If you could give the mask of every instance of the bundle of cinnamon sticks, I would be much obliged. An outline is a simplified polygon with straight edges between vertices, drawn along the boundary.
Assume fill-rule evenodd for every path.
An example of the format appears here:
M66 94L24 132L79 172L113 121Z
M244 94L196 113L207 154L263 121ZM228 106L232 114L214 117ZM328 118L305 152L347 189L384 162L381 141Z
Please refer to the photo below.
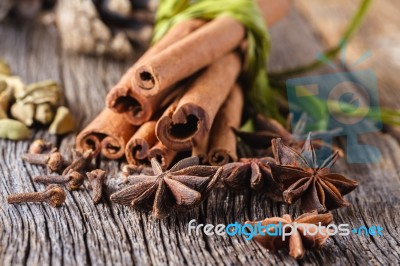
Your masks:
M111 89L106 98L106 107L77 137L77 150L90 149L110 159L117 159L125 156L130 164L145 164L154 156L166 169L177 156L183 153L196 155L213 165L220 165L237 160L236 147L236 138L231 129L240 127L243 104L243 94L238 79L242 69L242 48L245 43L246 30L242 24L230 16L220 16L210 21L191 19L178 23L158 42L151 47L122 77L120 81ZM267 16L269 24L274 23L273 16Z

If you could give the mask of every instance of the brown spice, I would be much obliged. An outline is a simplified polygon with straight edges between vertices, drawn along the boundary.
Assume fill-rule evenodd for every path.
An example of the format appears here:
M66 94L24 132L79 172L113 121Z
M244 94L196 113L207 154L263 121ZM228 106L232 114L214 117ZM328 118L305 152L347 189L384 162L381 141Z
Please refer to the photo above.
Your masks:
M65 166L65 162L62 156L57 150L57 148L53 148L49 153L45 154L40 154L26 153L22 154L22 160L32 164L45 165L46 165L49 171L51 172L55 172L60 173L64 167Z
M143 124L135 133L129 141L126 147L125 152L126 158L129 164L139 164L146 161L149 153L150 147L154 146L157 141L155 134L155 129L156 121L150 121Z
M236 148L236 137L231 128L239 128L241 121L241 117L243 105L243 95L241 89L238 85L235 85L229 95L224 104L218 112L214 122L210 134L208 162L209 161L211 165L223 165L237 160L238 158Z
M63 175L67 175L75 171L79 173L82 173L87 170L94 156L94 154L93 150L86 150L84 153L77 151L77 159L73 160L71 164L64 169L63 174Z
M76 141L76 150L85 151L90 149L94 151L93 157L97 156L101 152L103 156L109 159L118 159L125 155L125 146L136 130L136 128L126 121L123 115L114 112L106 108L84 129L78 134Z
M273 252L283 248L288 247L290 256L297 260L303 258L306 250L312 250L321 248L329 237L330 230L326 227L331 223L333 218L331 213L319 214L315 211L310 213L306 213L298 217L293 221L290 215L285 214L281 217L277 217L267 218L261 221L252 222L247 220L246 224L250 224L254 227L260 224L264 227L259 234L254 236L253 239L263 247ZM276 231L276 227L271 225L278 225L280 222L285 230L287 234L289 230L292 230L291 227L284 225L292 225L292 227L297 229L283 240L281 235ZM305 232L308 227L312 232L316 231L316 234L312 235ZM320 226L318 231L315 226ZM265 227L269 228L267 232Z
M290 131L290 121L291 117L289 114L286 128L274 119L262 116L263 115L257 114L253 120L256 128L256 132L247 132L234 129L235 134L244 142L248 145L256 149L267 149L267 154L272 156L271 144L271 140L275 138L281 138L285 144L299 151L300 151L304 144L304 140L308 134L305 131L305 127L308 119L306 115L302 115L298 122L294 128L292 134ZM332 139L335 134L342 129L338 128L327 131L320 131L312 132L313 140L313 144L317 149L326 148L337 151L339 156L343 158L344 154L343 151L336 146L331 145L321 140L328 138L328 137Z
M176 105L171 105L164 113L157 123L156 128L156 136L164 145L170 149L179 151L191 149L194 143L202 139L209 133L211 126L218 111L226 99L235 82L240 71L241 65L239 58L235 53L230 53L217 60L206 69L200 75L193 83L188 90Z
M22 193L9 195L7 198L7 202L10 204L15 204L31 202L45 202L49 204L49 205L53 207L57 207L64 203L66 198L66 194L64 190L60 187L56 185L49 185L46 189L45 191L40 192Z
M110 91L107 96L106 101L107 107L108 107L115 112L123 113L128 122L134 125L140 125L144 122L148 121L157 110L161 107L166 98L171 96L167 91L159 94L153 97L146 97L141 94L141 90L136 88L132 82L138 64L148 58L153 56L191 33L204 24L205 22L201 20L194 19L181 22L175 26L157 43L153 46L123 75L121 79Z
M156 55L142 61L135 72L134 81L137 87L142 89L142 94L147 95L155 95L167 89L172 85L181 80L188 77L204 67L212 63L225 54L237 48L245 36L245 29L241 23L229 16L222 16L212 20L199 29L169 47Z
M148 158L150 160L153 158L155 158L165 171L171 164L179 152L169 149L160 142L157 143L157 144L152 147L149 151Z
M145 175L132 176L130 179L131 185L111 195L110 199L116 203L130 205L135 208L146 210L152 210L155 217L160 219L170 215L172 210L179 210L179 211L191 209L201 203L215 185L222 173L222 169L218 167L206 166L200 166L198 157L190 157L180 161L169 170L164 172L161 166L154 157L151 161L154 174L149 176Z
M84 181L84 176L80 173L76 171L70 171L69 173L65 175L51 176L37 176L33 178L34 181L39 183L50 184L65 184L68 191L76 190L80 190L79 189L82 185Z
M279 138L272 141L274 155L276 164L270 164L272 174L277 183L279 183L283 192L284 199L287 203L292 204L301 198L301 206L304 211L311 211L315 210L321 212L351 205L342 196L348 194L358 186L358 182L354 181L336 173L330 173L330 169L334 164L338 157L338 152L334 152L332 155L325 159L323 163L318 165L315 151L309 135L300 153L284 144Z
M240 191L251 188L251 189L256 190L266 189L272 192L278 187L272 177L271 171L268 163L274 162L274 159L270 157L266 157L264 158L241 158L239 162L235 162L223 165L223 170L222 180L224 185L228 188L233 190Z
M208 152L209 140L210 134L208 134L201 139L200 140L194 141L192 149L192 156L196 156L199 157L200 163L203 164L208 164Z
M87 177L88 177L90 183L90 187L93 191L92 200L95 204L99 202L101 198L103 190L103 186L106 180L106 172L100 169L96 169L92 171L87 173Z

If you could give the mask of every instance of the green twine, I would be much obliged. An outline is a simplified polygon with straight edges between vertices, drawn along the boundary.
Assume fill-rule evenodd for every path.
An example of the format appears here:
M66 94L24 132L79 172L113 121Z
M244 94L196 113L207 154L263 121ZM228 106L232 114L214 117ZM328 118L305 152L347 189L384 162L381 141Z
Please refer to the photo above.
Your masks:
M284 120L279 114L277 105L270 88L267 75L266 64L270 46L270 41L267 28L261 13L256 3L252 0L197 0L193 1L183 0L161 0L159 6L156 16L156 23L153 36L153 43L159 41L168 31L173 26L183 21L190 19L199 19L210 20L223 15L231 16L245 26L247 34L247 55L244 69L251 83L249 90L246 90L247 99L254 107L255 111L282 121Z

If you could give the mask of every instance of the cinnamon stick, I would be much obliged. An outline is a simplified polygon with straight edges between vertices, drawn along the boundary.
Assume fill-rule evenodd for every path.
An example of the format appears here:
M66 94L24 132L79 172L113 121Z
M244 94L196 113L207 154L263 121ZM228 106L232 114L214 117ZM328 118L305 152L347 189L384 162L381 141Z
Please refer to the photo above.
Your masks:
M140 65L135 72L134 81L138 88L142 88L142 94L148 96L157 94L167 89L172 85L181 80L187 77L215 61L223 55L233 50L240 45L245 36L245 28L240 22L228 16L222 16L214 19L203 26L183 39L170 46L166 49L154 56L152 56L140 62Z
M125 152L126 158L129 164L133 164L138 165L147 160L147 157L150 149L157 141L155 134L155 129L156 121L148 121L141 126L130 139L126 146Z
M136 128L130 124L124 119L123 115L115 113L107 108L105 108L89 125L78 134L76 141L76 149L82 151L92 149L96 157L101 152L103 156L109 159L116 159L121 158L124 154L126 144L136 130Z
M241 63L237 54L232 52L217 60L207 68L200 74L177 104L171 105L164 113L157 123L156 128L156 136L164 145L170 149L179 151L191 149L195 141L204 138L208 133L210 129L218 110L226 99L238 76L241 68Z
M151 160L151 158L156 158L163 168L163 169L167 169L171 164L176 156L178 152L173 150L169 149L160 142L158 142L155 146L151 148L148 154L148 159Z
M241 122L241 118L243 106L243 94L239 86L236 84L224 104L219 111L216 117L213 125L211 131L209 145L210 148L208 161L212 165L223 165L233 161L237 161L238 158L236 148L236 137L231 128L239 128Z
M180 40L206 23L202 20L194 19L181 22L175 26L157 43L148 50L138 61L138 62L128 69L121 79L109 92L106 99L106 106L118 113L124 113L127 120L134 125L139 125L146 121L148 121L158 109L168 93L166 92L153 97L145 97L140 93L141 89L135 89L132 83L132 79L139 63L150 57L151 57L170 46L172 44Z
M205 137L198 141L194 142L191 155L199 157L201 163L203 164L207 164L208 160L208 151L209 139L209 135L208 133Z

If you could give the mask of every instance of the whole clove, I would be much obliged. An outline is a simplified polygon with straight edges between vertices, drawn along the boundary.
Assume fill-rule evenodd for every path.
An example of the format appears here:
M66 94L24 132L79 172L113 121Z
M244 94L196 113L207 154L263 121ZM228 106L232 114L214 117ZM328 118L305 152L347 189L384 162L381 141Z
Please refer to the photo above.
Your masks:
M103 186L106 180L106 172L103 170L99 169L95 169L95 170L86 173L90 183L90 187L93 191L92 199L95 204L99 202L101 198L103 190Z
M26 153L22 154L22 159L27 162L33 164L42 165L46 165L49 171L52 172L60 173L64 167L65 166L65 162L63 156L58 152L57 148L53 148L49 153L45 154L36 154Z
M94 156L94 154L93 150L87 150L83 152L84 153L78 151L77 154L78 158L72 161L72 163L65 168L62 174L63 175L67 175L71 172L75 172L82 173L87 170Z
M37 176L33 178L34 181L39 183L50 184L65 184L66 187L68 191L77 190L83 185L84 180L84 176L80 173L76 171L70 171L69 173L65 175L61 175L51 176L52 175L44 176Z
M48 203L51 207L58 207L64 203L66 198L66 194L64 190L60 187L56 185L49 185L45 191L40 192L22 193L9 195L7 198L7 202L10 204L16 204L32 202L44 202Z

